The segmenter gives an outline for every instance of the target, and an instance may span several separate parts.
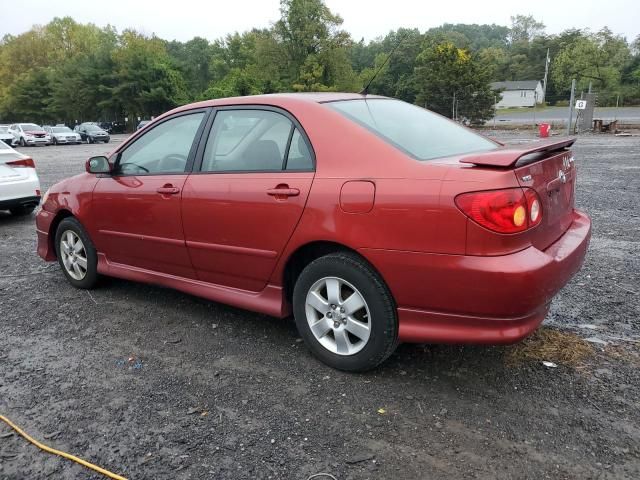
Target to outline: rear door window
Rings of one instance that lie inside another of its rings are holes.
[[[201,170],[205,172],[260,171],[278,171],[283,169],[287,146],[292,132],[293,124],[286,116],[276,112],[264,110],[220,110],[216,115],[212,129],[205,148]]]

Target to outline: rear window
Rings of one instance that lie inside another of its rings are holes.
[[[353,121],[366,128],[387,142],[418,160],[424,161],[437,158],[492,150],[498,147],[496,143],[428,110],[398,100],[388,99],[364,99],[330,102],[325,104]]]

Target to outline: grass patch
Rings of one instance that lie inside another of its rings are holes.
[[[514,365],[529,361],[550,361],[560,365],[577,366],[596,352],[593,346],[575,334],[546,327],[542,327],[529,337],[517,344],[507,347],[505,351],[505,360],[508,365]]]

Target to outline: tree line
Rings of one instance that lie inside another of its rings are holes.
[[[496,92],[489,87],[492,81],[542,79],[548,50],[551,60],[546,99],[551,103],[568,98],[572,77],[577,79],[579,92],[592,84],[602,106],[621,100],[627,105],[640,104],[640,34],[631,42],[605,28],[597,32],[572,28],[556,35],[546,34],[544,25],[530,16],[514,16],[510,26],[494,25],[447,24],[424,31],[400,28],[372,41],[356,41],[342,27],[342,19],[319,0],[281,0],[279,20],[271,25],[211,41],[198,36],[186,42],[168,41],[129,29],[120,33],[114,28],[79,23],[66,16],[18,35],[5,35],[0,42],[0,121],[73,122],[79,121],[149,118],[176,106],[193,101],[231,96],[292,91],[336,91],[359,92],[379,70],[368,92],[390,96],[427,107],[449,117],[453,115],[478,123],[492,117]]]

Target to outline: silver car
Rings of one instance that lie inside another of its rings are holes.
[[[9,131],[9,125],[0,125],[0,142],[4,142],[6,144],[10,146],[14,146],[17,142],[14,136]]]
[[[31,123],[17,123],[9,126],[8,130],[13,136],[19,145],[23,147],[26,146],[49,145],[51,141],[49,134],[43,130],[41,126]]]
[[[82,142],[82,139],[80,135],[74,132],[69,128],[65,126],[45,126],[44,129],[51,137],[51,141],[54,145],[61,144],[77,144]]]

